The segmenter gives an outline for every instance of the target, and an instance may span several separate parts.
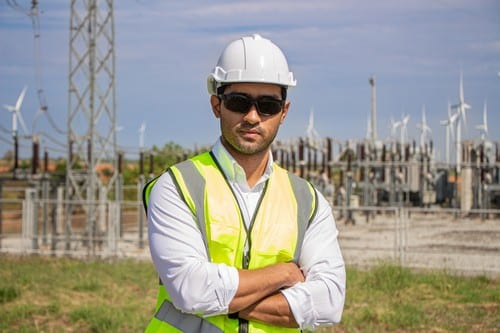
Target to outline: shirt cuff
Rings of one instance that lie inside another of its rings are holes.
[[[286,298],[290,308],[295,320],[299,326],[300,329],[314,329],[314,323],[316,319],[312,297],[305,289],[300,287],[301,283],[299,283],[292,287],[285,289],[281,290],[281,292]]]
[[[224,264],[218,264],[218,273],[220,280],[221,286],[222,288],[216,290],[217,296],[221,305],[224,310],[224,314],[227,314],[230,302],[232,301],[236,293],[239,283],[239,277],[238,270],[234,267],[229,266]]]

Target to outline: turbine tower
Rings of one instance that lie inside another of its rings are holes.
[[[426,121],[426,119],[425,104],[422,109],[422,123],[418,124],[417,123],[417,128],[420,129],[421,133],[420,138],[420,147],[422,150],[428,138],[428,133],[430,134],[432,131],[430,127],[428,125]]]
[[[448,118],[445,120],[440,121],[440,124],[446,127],[446,137],[445,146],[446,164],[449,165],[450,163],[450,139],[454,139],[455,137],[453,128],[454,124],[458,117],[458,113],[452,114],[451,111],[451,107],[449,102],[448,104]]]
[[[401,125],[401,121],[395,121],[391,116],[390,121],[390,127],[391,139],[397,139],[397,130]]]
[[[464,97],[463,80],[463,76],[461,71],[460,73],[459,94],[459,103],[451,107],[457,110],[458,116],[457,122],[456,141],[456,155],[457,171],[460,172],[461,168],[461,161],[462,157],[461,144],[462,146],[461,137],[461,130],[462,130],[461,126],[463,121],[465,131],[467,131],[466,114],[466,110],[472,107],[465,102]]]
[[[313,109],[311,109],[309,117],[309,121],[307,126],[306,133],[308,143],[311,147],[315,147],[318,148],[321,137],[317,131],[314,126],[314,118]]]
[[[408,134],[407,127],[410,117],[409,113],[405,115],[403,115],[401,122],[400,129],[401,139],[400,137],[401,147],[404,147],[405,144],[407,139],[408,139]]]
[[[481,133],[481,140],[484,141],[488,135],[487,113],[487,103],[485,100],[483,110],[483,123],[479,125],[476,125],[476,129],[478,129]]]
[[[66,185],[66,195],[68,200],[77,200],[81,202],[87,218],[87,229],[89,233],[89,241],[92,241],[98,214],[95,204],[97,198],[106,198],[109,191],[116,184],[117,174],[116,114],[115,99],[115,60],[113,0],[71,0],[70,26],[68,112],[68,159]],[[103,163],[111,164],[110,178],[103,180],[96,171],[96,167]],[[67,220],[67,229],[71,226]]]

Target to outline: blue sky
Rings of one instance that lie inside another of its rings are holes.
[[[299,84],[288,93],[292,104],[289,115],[278,136],[284,139],[305,135],[310,110],[314,110],[315,128],[322,135],[341,140],[364,138],[370,109],[370,94],[369,77],[375,74],[377,85],[377,137],[385,140],[390,134],[390,117],[399,121],[404,113],[410,115],[408,130],[410,138],[418,141],[422,109],[425,104],[427,119],[437,148],[443,158],[445,130],[438,122],[447,118],[447,103],[457,104],[459,96],[459,75],[463,72],[465,101],[473,107],[467,114],[468,129],[462,136],[475,140],[481,136],[475,126],[482,122],[483,104],[487,100],[489,136],[492,141],[500,141],[500,6],[499,0],[393,0],[229,1],[199,1],[121,0],[115,2],[117,125],[123,128],[118,134],[118,144],[136,151],[139,145],[139,128],[142,122],[147,123],[144,141],[146,148],[173,141],[187,148],[214,143],[219,133],[219,125],[209,109],[206,78],[226,43],[243,35],[258,33],[278,44],[287,56]],[[23,86],[29,86],[21,111],[30,130],[38,105],[33,31],[30,18],[8,6],[6,1],[0,1],[0,104],[14,104]],[[69,0],[39,1],[41,33],[40,39],[43,86],[51,117],[60,129],[65,129],[67,124],[69,49]],[[0,154],[11,148],[10,126],[12,117],[3,107],[0,111]],[[36,131],[49,133],[56,141],[67,142],[66,137],[53,129],[46,115],[36,121]],[[43,140],[51,156],[64,154],[62,148],[50,140]],[[28,8],[31,1],[18,0],[17,3]],[[30,156],[30,149],[22,149],[22,156]],[[23,140],[22,145],[28,147],[29,141]]]

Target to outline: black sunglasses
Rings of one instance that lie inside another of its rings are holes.
[[[224,103],[225,108],[231,111],[244,114],[248,113],[252,106],[255,105],[258,113],[264,116],[269,116],[278,114],[282,110],[285,101],[268,96],[262,96],[254,99],[244,94],[235,93],[225,94],[219,95],[219,97]]]

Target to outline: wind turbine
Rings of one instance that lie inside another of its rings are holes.
[[[391,116],[390,121],[390,123],[391,137],[395,139],[396,137],[396,133],[397,129],[401,126],[401,122],[399,121],[394,121],[394,120]]]
[[[403,117],[401,123],[400,131],[401,135],[401,146],[403,147],[405,143],[407,137],[408,137],[407,127],[410,117],[408,113],[407,115],[403,115]]]
[[[308,142],[311,146],[318,148],[317,145],[318,140],[319,142],[320,136],[319,134],[314,127],[314,120],[313,109],[311,109],[309,119],[308,125],[306,131]]]
[[[449,102],[448,103],[448,117],[446,120],[440,121],[440,125],[446,126],[446,140],[445,144],[446,144],[445,148],[446,160],[447,165],[449,165],[450,161],[450,137],[454,139],[454,137],[455,137],[453,128],[454,124],[457,119],[459,114],[457,113],[452,114],[451,111],[451,106]]]
[[[463,121],[465,130],[467,130],[466,113],[465,111],[471,108],[470,104],[465,103],[464,97],[463,80],[463,76],[461,71],[460,73],[459,94],[459,100],[458,104],[452,106],[452,108],[457,110],[459,112],[460,116],[460,117]]]
[[[144,146],[144,135],[146,128],[146,124],[147,123],[143,122],[140,127],[139,130],[139,146],[141,151],[143,150]]]
[[[422,122],[421,124],[417,124],[417,128],[421,130],[420,143],[421,149],[423,149],[425,142],[427,138],[427,133],[431,134],[430,133],[432,132],[430,127],[427,124],[426,120],[425,105],[424,105],[422,109]]]
[[[481,139],[483,142],[488,134],[487,117],[487,103],[485,99],[483,110],[483,123],[479,125],[476,125],[476,129],[480,130],[481,132]]]
[[[463,76],[461,71],[460,73],[459,97],[459,103],[451,108],[456,109],[459,115],[457,121],[456,144],[456,159],[457,171],[460,172],[461,168],[461,157],[462,153],[461,148],[461,124],[463,120],[465,130],[467,130],[466,115],[465,111],[471,108],[471,106],[464,102],[463,81]]]
[[[13,137],[17,137],[17,122],[19,119],[19,122],[23,130],[25,135],[29,133],[28,132],[22,116],[20,112],[20,109],[27,89],[26,85],[21,92],[14,106],[10,105],[4,105],[4,108],[8,110],[8,111],[12,113],[12,133]]]

